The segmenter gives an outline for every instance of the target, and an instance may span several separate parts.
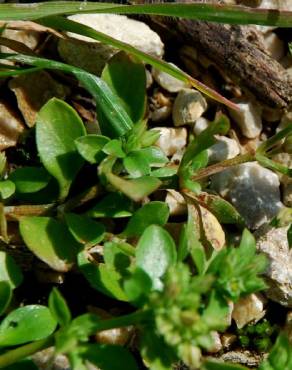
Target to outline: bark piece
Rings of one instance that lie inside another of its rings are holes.
[[[183,44],[193,46],[212,61],[219,68],[227,72],[230,77],[255,96],[261,103],[272,108],[282,109],[289,107],[292,103],[292,81],[283,67],[250,39],[247,35],[246,27],[225,25],[216,23],[179,18],[175,19],[158,17],[150,17],[154,28],[158,28],[165,33],[168,31],[167,37],[178,37]]]

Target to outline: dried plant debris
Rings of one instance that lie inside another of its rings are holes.
[[[50,2],[28,5],[0,4],[0,14],[7,18],[7,9],[24,12],[22,21],[1,23],[0,158],[0,368],[12,370],[134,370],[141,369],[164,370],[176,369],[205,370],[234,369],[287,370],[292,368],[291,334],[292,276],[291,142],[292,137],[291,32],[292,26],[279,28],[274,23],[292,19],[292,13],[282,13],[282,9],[290,9],[289,1],[214,1],[200,1],[200,14],[210,17],[215,9],[221,23],[160,15],[189,10],[180,4],[141,5],[136,12],[159,11],[160,16],[103,14],[119,11],[114,4],[88,2],[63,4]],[[235,23],[246,17],[264,20],[266,26],[227,24],[232,16]],[[277,10],[277,20],[271,16],[275,12],[253,11],[258,6]],[[24,21],[34,13],[36,23]],[[252,7],[248,12],[238,4]]]

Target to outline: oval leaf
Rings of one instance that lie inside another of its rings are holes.
[[[73,237],[65,225],[49,217],[23,217],[20,222],[20,232],[24,241],[29,249],[39,258],[53,269],[57,271],[64,272],[68,271],[75,260],[76,255],[80,246],[80,245]]]
[[[121,364],[126,364],[127,370],[138,370],[138,367],[133,357],[129,351],[121,346],[104,344],[103,345],[93,344],[87,344],[82,354],[85,360],[93,364],[99,368],[105,370],[121,370]]]
[[[79,215],[71,213],[67,213],[65,217],[66,222],[70,231],[76,240],[80,243],[85,244],[88,246],[92,246],[98,243],[102,240],[104,236],[105,228],[103,224],[94,221],[88,217],[83,215]]]
[[[168,268],[176,262],[176,258],[177,256],[175,244],[169,233],[159,226],[155,225],[151,225],[143,233],[138,243],[136,250],[136,262],[137,266],[143,269],[149,276],[151,278],[154,289],[162,289],[162,283],[160,279],[164,274]]]
[[[47,307],[39,305],[29,305],[24,307],[21,307],[13,311],[1,322],[0,329],[0,346],[12,346],[38,340],[45,338],[54,332],[57,324]]]
[[[36,132],[36,139],[38,151],[42,162],[44,166],[51,175],[56,178],[59,184],[60,198],[66,198],[71,184],[83,164],[83,158],[79,155],[74,142],[78,137],[85,135],[85,128],[78,114],[67,103],[55,98],[51,98],[42,108],[37,115]]]
[[[167,221],[169,216],[169,209],[166,203],[157,201],[153,201],[146,204],[142,207],[137,210],[131,218],[126,228],[122,234],[128,237],[139,236],[143,233],[146,228],[152,224],[155,224],[163,226]]]
[[[9,283],[11,288],[13,289],[17,287],[22,283],[23,277],[22,273],[20,269],[12,257],[5,252],[4,251],[0,251],[0,281],[5,281]]]
[[[17,169],[10,174],[9,179],[14,182],[17,192],[22,193],[31,193],[39,191],[47,186],[51,178],[47,171],[43,168],[33,167],[23,167]]]
[[[90,134],[90,135],[83,136],[76,139],[75,142],[78,151],[83,158],[89,162],[93,164],[95,163],[99,163],[105,156],[105,155],[102,151],[103,147],[111,140],[105,136],[99,135]]]
[[[8,180],[3,180],[5,181],[0,181],[0,195],[1,199],[5,199],[9,198],[13,193],[14,195],[15,189],[15,185],[12,181]]]
[[[71,320],[71,314],[66,302],[59,291],[55,288],[54,287],[49,297],[49,308],[51,312],[51,313],[55,319],[61,326],[65,326],[69,324]]]
[[[107,195],[92,208],[87,212],[88,217],[100,218],[107,217],[114,218],[127,217],[131,216],[132,212],[132,202],[126,197],[120,193],[116,192],[114,193],[110,193]]]
[[[122,301],[127,301],[128,299],[120,284],[120,275],[113,269],[101,263],[97,265],[90,262],[87,257],[86,252],[81,252],[78,256],[78,265],[81,271],[92,287],[97,290],[104,294]]]
[[[146,77],[145,68],[142,62],[141,62],[135,57],[124,52],[119,52],[112,57],[102,72],[102,78],[120,99],[122,104],[134,123],[135,123],[143,119],[145,111],[146,93]]]
[[[161,184],[161,181],[154,177],[149,176],[145,176],[130,180],[126,180],[122,178],[111,173],[107,173],[106,176],[108,181],[116,188],[122,192],[127,196],[135,201],[139,201],[153,192],[158,189]]]

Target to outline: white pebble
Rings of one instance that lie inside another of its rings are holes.
[[[152,74],[156,82],[163,88],[169,92],[173,93],[178,92],[184,88],[187,88],[191,85],[178,79],[165,72],[158,70],[160,69],[153,68],[152,70]],[[180,69],[178,67],[171,63],[169,63],[169,64],[178,69]]]
[[[259,107],[254,104],[250,102],[239,101],[233,100],[241,110],[237,111],[230,109],[229,111],[231,116],[241,129],[243,135],[248,138],[252,139],[257,137],[261,134],[262,126],[261,113]]]
[[[273,218],[283,206],[280,199],[280,184],[278,176],[270,170],[265,168],[254,162],[251,162],[232,167],[231,168],[213,176],[212,177],[212,188],[217,191],[220,195],[225,197],[234,205],[245,220],[249,228],[256,229]]]
[[[282,59],[283,58],[285,54],[285,50],[283,41],[273,32],[268,32],[264,37],[264,44],[268,52],[271,57],[278,61]]]
[[[197,119],[193,128],[193,130],[194,134],[198,136],[201,132],[205,130],[210,124],[210,120],[209,122],[206,118],[203,117],[201,117]]]
[[[238,144],[236,140],[228,138],[229,137],[217,135],[216,138],[216,143],[208,149],[208,151],[209,163],[213,163],[220,162],[224,160],[233,158],[239,154],[240,153],[240,149]]]
[[[253,322],[255,323],[264,317],[265,313],[264,306],[266,301],[262,295],[258,294],[251,294],[242,298],[237,302],[235,303],[234,308],[232,313],[232,317],[236,324],[239,329],[243,328],[247,323]]]
[[[157,127],[153,130],[160,132],[160,136],[156,144],[159,147],[163,150],[166,156],[171,156],[180,151],[186,146],[187,142],[187,130],[184,128],[175,128],[161,127]]]
[[[200,92],[193,89],[182,89],[178,94],[174,102],[173,111],[172,110],[173,121],[175,126],[180,126],[190,124],[194,124],[197,119],[200,118],[207,108],[207,103],[205,99]]]

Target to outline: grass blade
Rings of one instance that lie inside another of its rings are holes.
[[[103,43],[110,45],[126,52],[132,54],[144,62],[149,64],[173,76],[182,81],[187,82],[200,91],[211,98],[235,110],[238,110],[238,106],[199,81],[193,78],[184,72],[161,60],[145,53],[128,44],[113,38],[103,33],[97,31],[89,27],[62,17],[55,16],[39,20],[38,23],[53,28],[78,34],[89,37]]]
[[[7,60],[12,60],[39,68],[55,69],[74,74],[76,77],[93,96],[96,102],[98,108],[105,116],[109,125],[109,129],[112,136],[122,136],[133,127],[133,123],[121,104],[117,96],[115,96],[106,83],[101,79],[81,69],[59,62],[43,58],[20,54],[0,54],[0,58],[4,58]],[[0,76],[8,76],[6,71],[0,71]],[[32,72],[29,70],[23,70],[23,73]],[[8,73],[12,73],[13,72],[8,71]]]
[[[42,17],[65,14],[88,13],[92,12],[99,13],[140,14],[171,16],[225,23],[236,24],[254,24],[275,26],[282,27],[292,27],[292,12],[267,9],[257,9],[239,6],[219,4],[204,4],[200,3],[188,4],[154,4],[124,5],[112,4],[108,3],[60,1],[60,2],[53,1],[48,2],[29,4],[0,4],[0,20],[34,20]]]

